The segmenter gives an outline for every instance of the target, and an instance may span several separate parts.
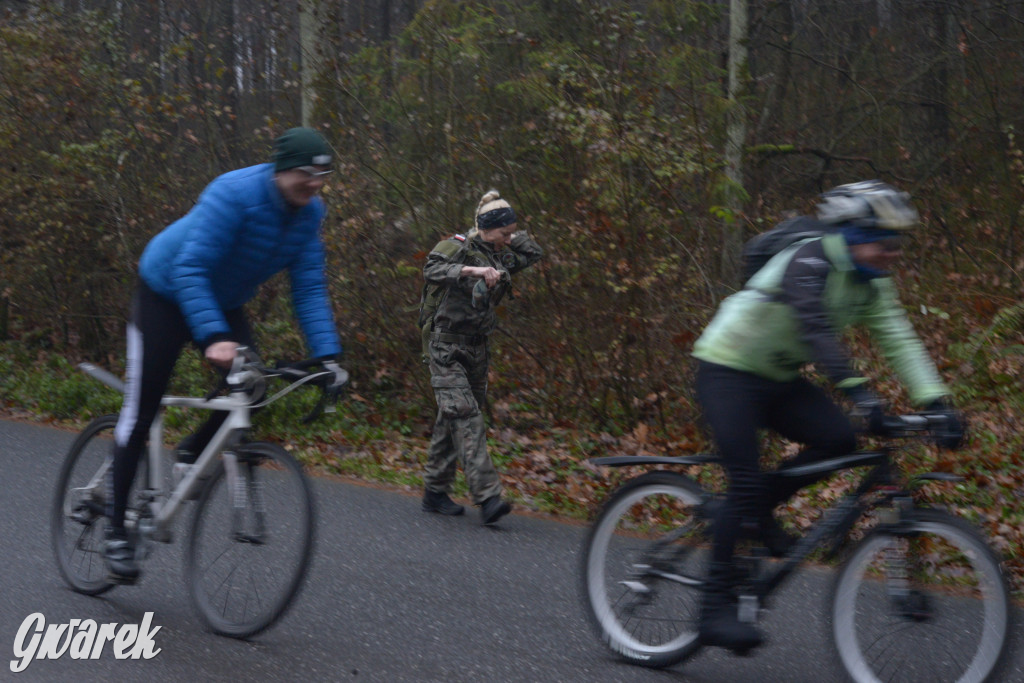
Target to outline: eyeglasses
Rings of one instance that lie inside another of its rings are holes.
[[[329,169],[318,168],[314,166],[301,166],[294,169],[308,175],[307,179],[320,178],[333,173],[333,169]]]

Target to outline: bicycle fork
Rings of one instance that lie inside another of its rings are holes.
[[[262,482],[257,475],[258,469],[250,460],[240,462],[235,452],[225,451],[223,456],[228,487],[228,495],[231,506],[231,537],[238,542],[260,545],[264,542],[266,533],[265,517],[266,513]],[[252,511],[252,533],[247,533],[247,509]]]
[[[919,622],[928,620],[932,617],[931,606],[925,593],[913,587],[911,572],[914,566],[916,555],[914,551],[912,533],[893,534],[892,541],[884,550],[883,557],[886,592],[895,615],[901,618]],[[912,498],[902,496],[894,498],[892,507],[881,511],[880,520],[883,524],[898,530],[902,527],[905,517],[913,508]]]

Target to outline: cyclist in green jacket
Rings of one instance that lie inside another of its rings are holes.
[[[880,430],[884,407],[851,365],[839,331],[854,324],[865,325],[909,391],[913,403],[948,414],[951,442],[962,437],[961,421],[950,406],[948,391],[902,308],[889,272],[901,255],[904,234],[919,222],[907,194],[878,181],[865,181],[837,187],[822,195],[817,218],[830,227],[824,236],[800,241],[771,258],[746,284],[744,289],[726,299],[695,345],[693,354],[698,360],[696,394],[731,480],[725,503],[714,521],[714,544],[699,626],[702,643],[743,652],[763,642],[755,626],[738,621],[734,589],[739,577],[731,559],[739,537],[760,537],[773,555],[782,556],[792,541],[775,523],[771,510],[815,478],[784,483],[759,468],[759,430],[771,429],[805,448],[783,467],[794,467],[855,450],[855,429],[844,412],[823,389],[801,376],[801,369],[810,363],[853,402],[870,429]]]

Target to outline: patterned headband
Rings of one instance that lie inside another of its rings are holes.
[[[494,229],[508,226],[516,222],[516,217],[515,213],[511,207],[502,207],[481,214],[477,216],[477,225],[478,229],[485,230]]]

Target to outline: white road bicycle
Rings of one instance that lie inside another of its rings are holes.
[[[236,638],[251,637],[275,623],[292,603],[305,578],[314,542],[315,512],[312,489],[299,463],[278,444],[247,441],[251,411],[274,402],[304,384],[320,386],[321,399],[306,421],[334,408],[326,382],[334,377],[312,361],[276,368],[265,368],[252,352],[241,349],[223,383],[228,395],[213,393],[205,398],[164,396],[161,405],[228,412],[227,418],[193,465],[176,465],[173,476],[166,472],[163,435],[164,410],[160,411],[151,428],[147,455],[141,460],[126,514],[126,528],[136,541],[136,559],[143,560],[157,543],[172,543],[172,524],[187,501],[197,501],[185,534],[184,570],[192,604],[205,624],[215,633]],[[76,592],[98,596],[114,587],[103,557],[106,511],[116,414],[95,418],[74,441],[61,468],[51,509],[51,541],[61,575]],[[125,384],[113,374],[85,362],[78,367],[109,386],[123,392]],[[267,379],[282,378],[289,384],[265,399]]]

